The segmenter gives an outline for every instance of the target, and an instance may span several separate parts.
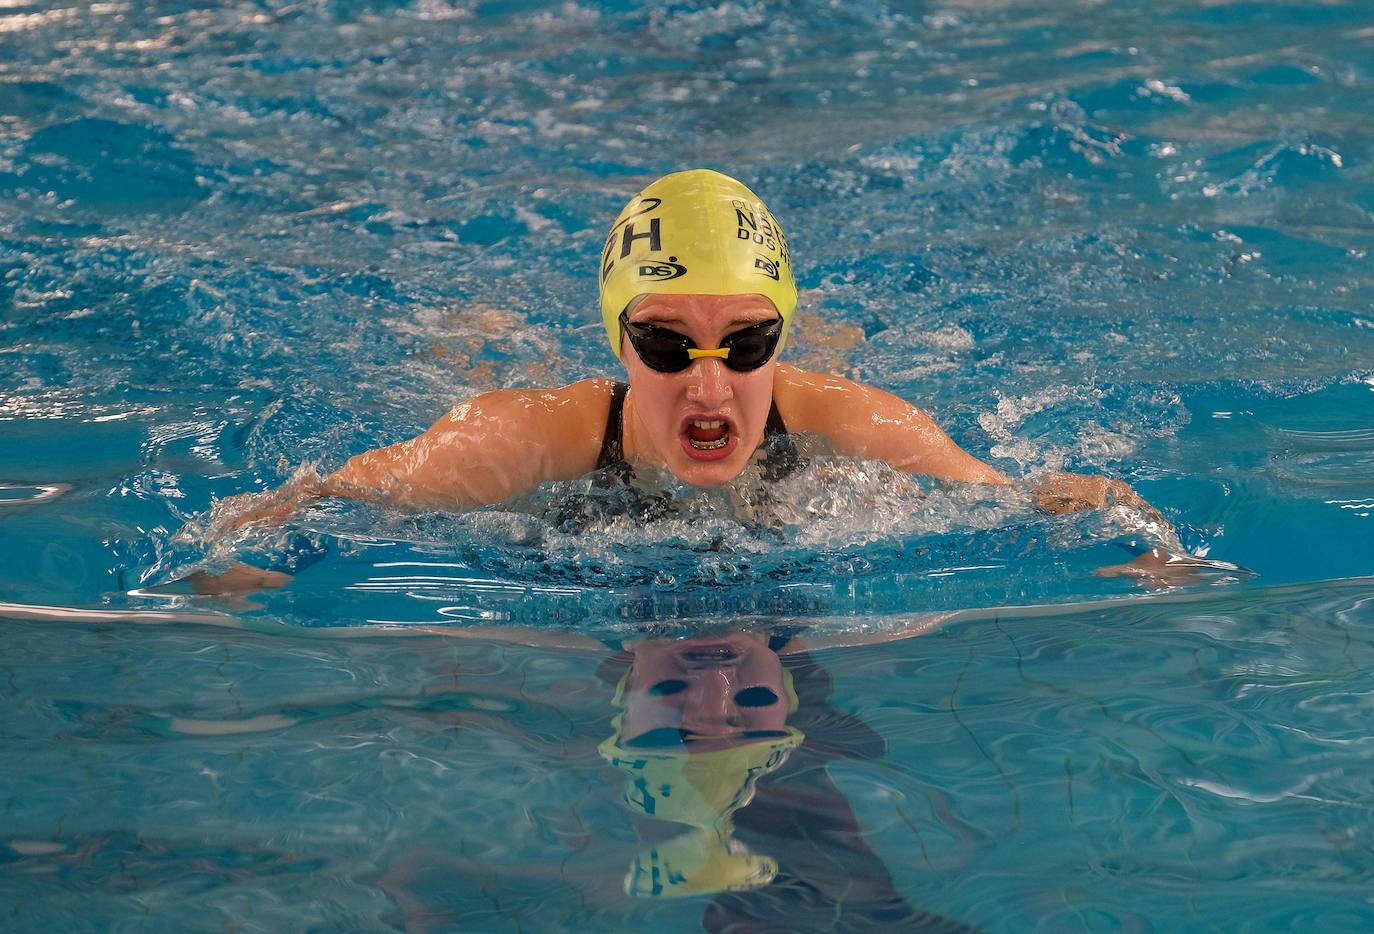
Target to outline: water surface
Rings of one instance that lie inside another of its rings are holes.
[[[1374,562],[1373,16],[1363,3],[984,4],[571,2],[13,3],[0,8],[0,768],[0,890],[9,929],[490,930],[643,929],[1211,930],[1367,930],[1369,651]],[[328,503],[287,529],[226,541],[172,536],[217,500],[410,436],[473,393],[616,373],[595,312],[595,262],[605,227],[632,193],[660,173],[696,165],[728,171],[761,193],[789,231],[802,298],[788,359],[873,383],[922,405],[966,448],[1019,478],[1064,468],[1126,478],[1175,522],[1187,550],[1242,566],[1164,593],[1093,574],[1140,535],[1127,515],[1041,518],[1022,495],[943,488],[868,464],[819,459],[760,504],[758,483],[711,495],[665,487],[675,515],[646,526],[593,499],[582,525],[560,521],[590,502],[576,483],[471,515],[417,515]],[[692,755],[693,784],[729,830],[649,817],[609,756],[629,647],[739,633],[794,640],[776,659],[798,697],[777,762]],[[286,560],[304,544],[325,554],[284,588],[237,604],[164,589],[203,562]],[[756,876],[734,893],[633,882],[650,855]]]

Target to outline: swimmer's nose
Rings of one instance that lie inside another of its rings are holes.
[[[729,370],[718,357],[703,357],[695,361],[687,370],[689,382],[687,390],[687,399],[712,409],[733,396],[733,390],[729,376]]]
[[[691,732],[709,736],[732,732],[742,726],[743,718],[734,700],[735,682],[727,671],[718,671],[703,680],[691,700],[690,706],[683,711],[683,727]]]

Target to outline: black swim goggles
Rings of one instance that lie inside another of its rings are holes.
[[[732,371],[747,372],[763,366],[775,352],[782,332],[783,320],[779,318],[746,327],[725,336],[718,349],[700,350],[691,339],[673,330],[656,325],[629,322],[626,310],[622,311],[618,322],[642,362],[651,369],[661,372],[672,373],[685,370],[697,359],[703,357],[717,357]]]

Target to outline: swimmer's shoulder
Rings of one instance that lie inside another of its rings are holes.
[[[889,392],[832,374],[815,373],[780,364],[774,380],[774,401],[789,432],[811,432],[824,438],[836,453],[884,461],[899,470],[965,482],[1002,484],[1009,481],[1001,472],[962,450],[924,410]]]
[[[837,375],[804,370],[793,365],[779,363],[774,380],[774,401],[783,420],[790,432],[810,432],[825,436],[833,435],[837,427],[851,421],[857,416],[868,414],[895,397],[876,389]]]
[[[486,392],[456,406],[435,425],[430,432],[462,430],[476,422],[498,427],[513,440],[536,444],[543,449],[544,480],[573,479],[594,469],[601,447],[614,380],[602,378],[591,378],[553,389],[503,389]]]

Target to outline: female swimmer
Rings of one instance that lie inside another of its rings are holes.
[[[556,390],[507,389],[485,393],[455,407],[421,436],[357,455],[329,476],[299,480],[270,493],[233,497],[216,510],[218,528],[282,519],[314,498],[341,497],[428,508],[467,509],[525,495],[546,481],[568,480],[611,465],[665,468],[686,484],[715,487],[737,477],[769,436],[806,431],[824,440],[835,453],[885,461],[896,469],[964,483],[1007,484],[1007,475],[963,451],[923,411],[894,395],[841,377],[810,372],[779,362],[797,302],[787,240],[773,215],[756,195],[733,178],[706,169],[662,176],[630,200],[610,230],[600,262],[600,305],[610,346],[626,367],[627,383],[590,378]],[[1059,474],[1042,479],[1034,489],[1041,507],[1052,514],[1123,502],[1166,531],[1169,524],[1122,482],[1098,476]]]

